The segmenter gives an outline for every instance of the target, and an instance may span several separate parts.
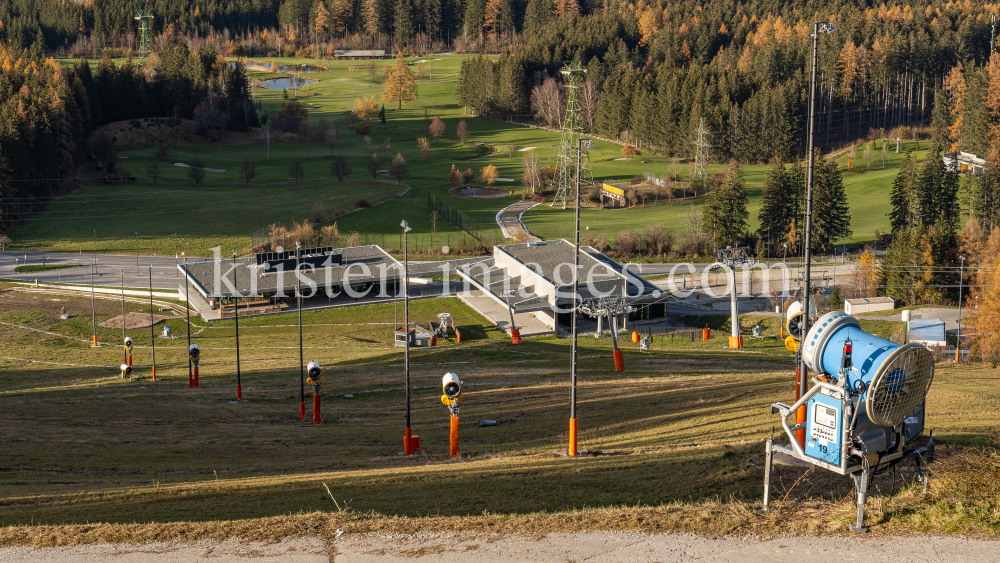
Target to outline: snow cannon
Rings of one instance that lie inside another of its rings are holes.
[[[862,331],[858,320],[840,311],[833,311],[818,318],[799,343],[803,361],[816,375],[811,379],[812,387],[793,405],[773,403],[771,413],[780,415],[782,426],[790,442],[788,446],[776,444],[772,436],[765,443],[766,458],[764,504],[767,509],[773,455],[789,456],[854,479],[858,497],[857,523],[850,528],[859,532],[868,531],[864,524],[864,509],[872,475],[893,467],[908,458],[915,461],[917,474],[927,486],[923,464],[932,460],[934,452],[933,438],[921,450],[907,445],[924,432],[924,403],[935,373],[932,354],[924,346],[915,344],[898,344]],[[796,413],[804,405],[806,409],[806,422],[796,423]],[[795,432],[805,429],[805,446],[800,446]]]

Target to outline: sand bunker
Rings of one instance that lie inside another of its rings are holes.
[[[524,152],[534,150],[538,147],[525,147],[517,149],[518,152]]]
[[[209,172],[214,172],[221,173],[226,171],[223,169],[210,168],[204,167],[200,167],[200,169]],[[189,164],[183,163],[178,162],[173,165],[177,167],[192,168]]]
[[[514,179],[510,178],[506,178],[500,177],[502,178],[495,178],[494,181],[497,182],[514,182]]]
[[[150,327],[150,314],[130,312],[126,314],[125,329],[132,329]],[[99,326],[110,328],[122,328],[122,315],[117,316],[107,319],[98,323]],[[155,323],[168,319],[176,319],[176,316],[154,315],[152,317]]]

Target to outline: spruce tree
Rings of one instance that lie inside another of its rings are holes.
[[[931,152],[920,169],[915,186],[914,193],[916,200],[919,223],[928,228],[935,224],[941,216],[939,205],[939,192],[944,179],[943,162],[938,154]]]
[[[402,47],[408,45],[413,35],[413,25],[412,18],[413,8],[410,0],[396,0],[394,18],[393,22],[394,26],[394,38],[398,46]]]
[[[915,182],[915,168],[910,149],[907,148],[890,192],[890,203],[892,208],[889,214],[891,228],[894,233],[913,226],[915,204],[913,191]]]
[[[740,165],[734,161],[728,166],[721,185],[712,193],[708,203],[703,207],[703,226],[706,231],[713,234],[716,246],[720,248],[739,245],[743,243],[747,235],[747,225],[749,214],[747,209],[748,197]]]
[[[813,191],[811,244],[813,249],[819,252],[830,252],[836,240],[849,237],[852,233],[850,226],[851,217],[841,175],[836,161],[818,155],[814,165],[814,183]]]
[[[776,241],[784,240],[791,227],[796,214],[796,196],[793,192],[791,180],[782,162],[777,158],[769,170],[762,190],[761,207],[758,215],[759,227],[757,233],[758,238],[765,241],[768,247],[774,248]]]

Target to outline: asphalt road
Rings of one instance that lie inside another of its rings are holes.
[[[120,270],[124,275],[124,283],[126,287],[149,287],[149,266],[152,266],[152,286],[158,289],[176,289],[183,280],[175,265],[184,260],[166,256],[138,256],[138,269],[136,255],[79,254],[72,253],[15,252],[9,251],[0,253],[0,278],[56,283],[91,284],[91,264],[96,258],[96,267],[94,271],[94,284],[100,286],[119,286],[122,280]],[[42,265],[44,259],[46,267],[54,265],[77,265],[78,267],[28,273],[17,273],[14,268],[25,265]],[[200,257],[188,257],[190,261],[207,260]]]
[[[780,563],[822,562],[844,560],[860,563],[871,562],[953,563],[995,561],[1000,548],[999,542],[955,537],[889,537],[850,535],[820,537],[796,536],[770,539],[738,538],[707,539],[693,534],[641,534],[630,532],[592,532],[498,537],[489,535],[426,533],[411,535],[343,535],[334,542],[335,555],[331,561],[326,546],[317,538],[288,539],[272,544],[250,542],[205,540],[194,543],[168,542],[139,545],[113,544],[46,548],[0,547],[0,563],[183,563],[209,561],[214,563],[247,562],[327,563],[460,562],[475,561],[483,563],[597,561],[611,563],[653,562]]]

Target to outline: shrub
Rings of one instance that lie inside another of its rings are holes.
[[[308,131],[308,109],[296,99],[282,104],[282,108],[271,121],[272,127],[276,130],[281,132],[298,133],[304,133]]]
[[[615,249],[619,257],[628,257],[635,256],[639,253],[641,241],[640,237],[633,231],[623,230],[617,234]]]
[[[370,202],[365,198],[363,197],[358,199],[355,203],[355,209],[370,208],[371,206]]]

